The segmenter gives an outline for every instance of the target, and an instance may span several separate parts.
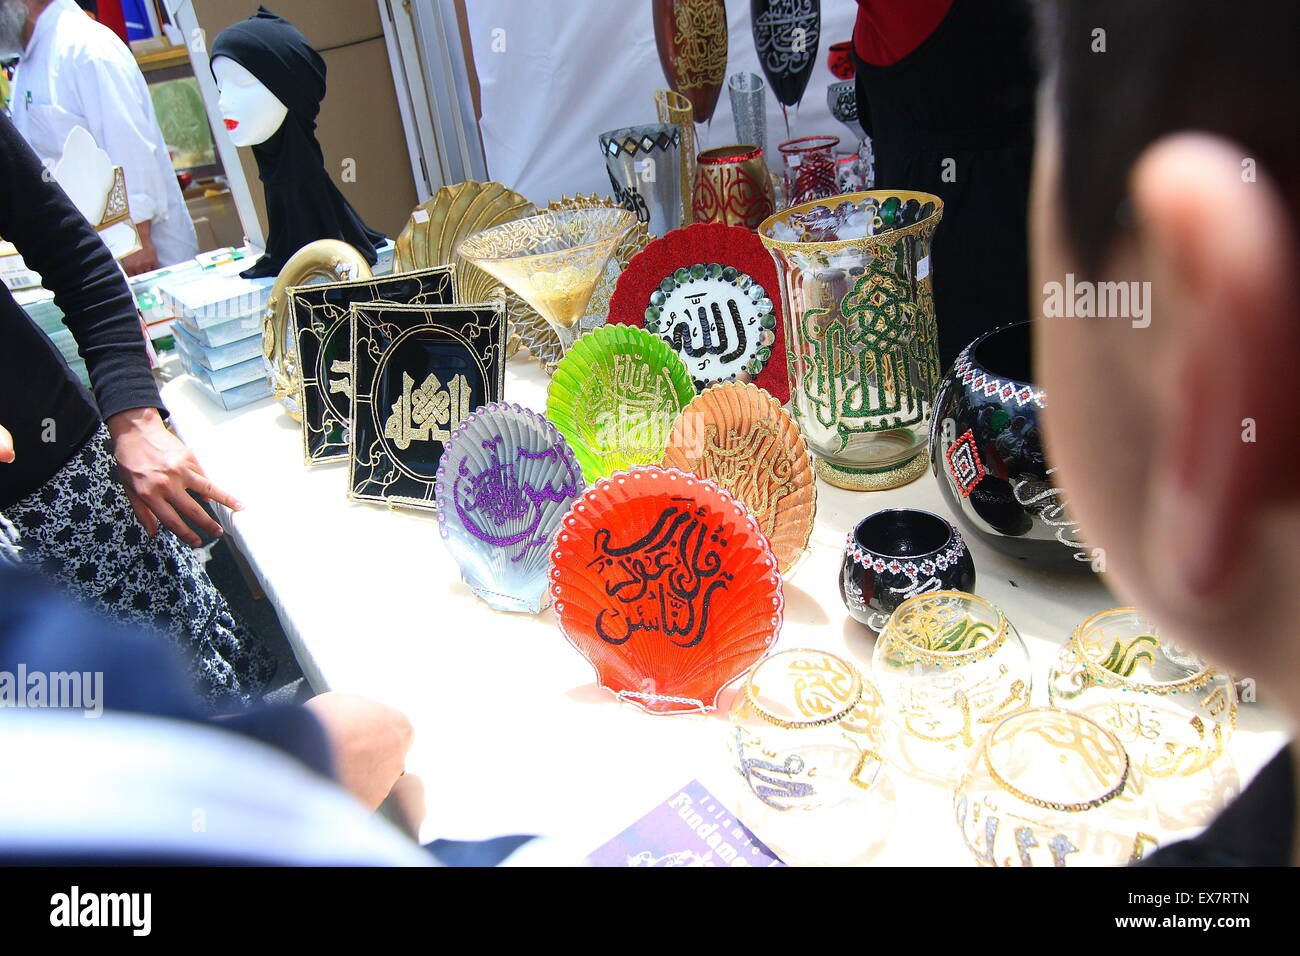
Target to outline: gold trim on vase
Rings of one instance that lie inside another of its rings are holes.
[[[878,189],[839,195],[813,200],[794,206],[770,216],[759,225],[758,232],[768,248],[791,252],[835,252],[852,248],[860,249],[864,246],[891,246],[902,238],[921,235],[938,224],[943,212],[943,201],[933,194],[909,190]],[[778,223],[788,224],[790,218],[806,213],[819,206],[835,209],[847,202],[856,204],[873,199],[880,202],[890,198],[897,198],[904,202],[913,198],[922,203],[933,203],[935,207],[929,216],[908,225],[857,238],[814,242],[785,241],[772,238],[771,230]]]

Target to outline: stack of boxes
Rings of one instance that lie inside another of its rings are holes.
[[[172,328],[182,365],[199,383],[213,401],[229,411],[270,395],[271,389],[262,355],[262,319],[275,278],[244,279],[226,269],[162,279],[154,287],[155,295],[178,316]],[[246,267],[247,263],[238,262],[231,267]]]

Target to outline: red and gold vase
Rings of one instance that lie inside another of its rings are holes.
[[[753,230],[775,210],[773,186],[760,146],[734,145],[705,150],[698,156],[692,200],[694,222],[716,222],[744,227]]]

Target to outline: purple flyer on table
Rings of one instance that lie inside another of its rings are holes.
[[[589,861],[593,866],[636,867],[707,866],[785,866],[775,854],[697,781],[692,781],[620,834],[590,854]]]

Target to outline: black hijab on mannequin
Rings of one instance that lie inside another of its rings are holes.
[[[266,254],[241,275],[250,278],[277,275],[287,260],[304,245],[323,238],[339,239],[356,247],[372,266],[378,259],[376,248],[386,237],[367,227],[340,192],[325,169],[322,150],[315,136],[316,118],[325,93],[326,63],[292,24],[260,6],[258,13],[221,31],[211,48],[210,61],[222,55],[246,68],[282,102],[288,112],[279,130],[265,142],[252,147],[264,188],[269,225]]]

